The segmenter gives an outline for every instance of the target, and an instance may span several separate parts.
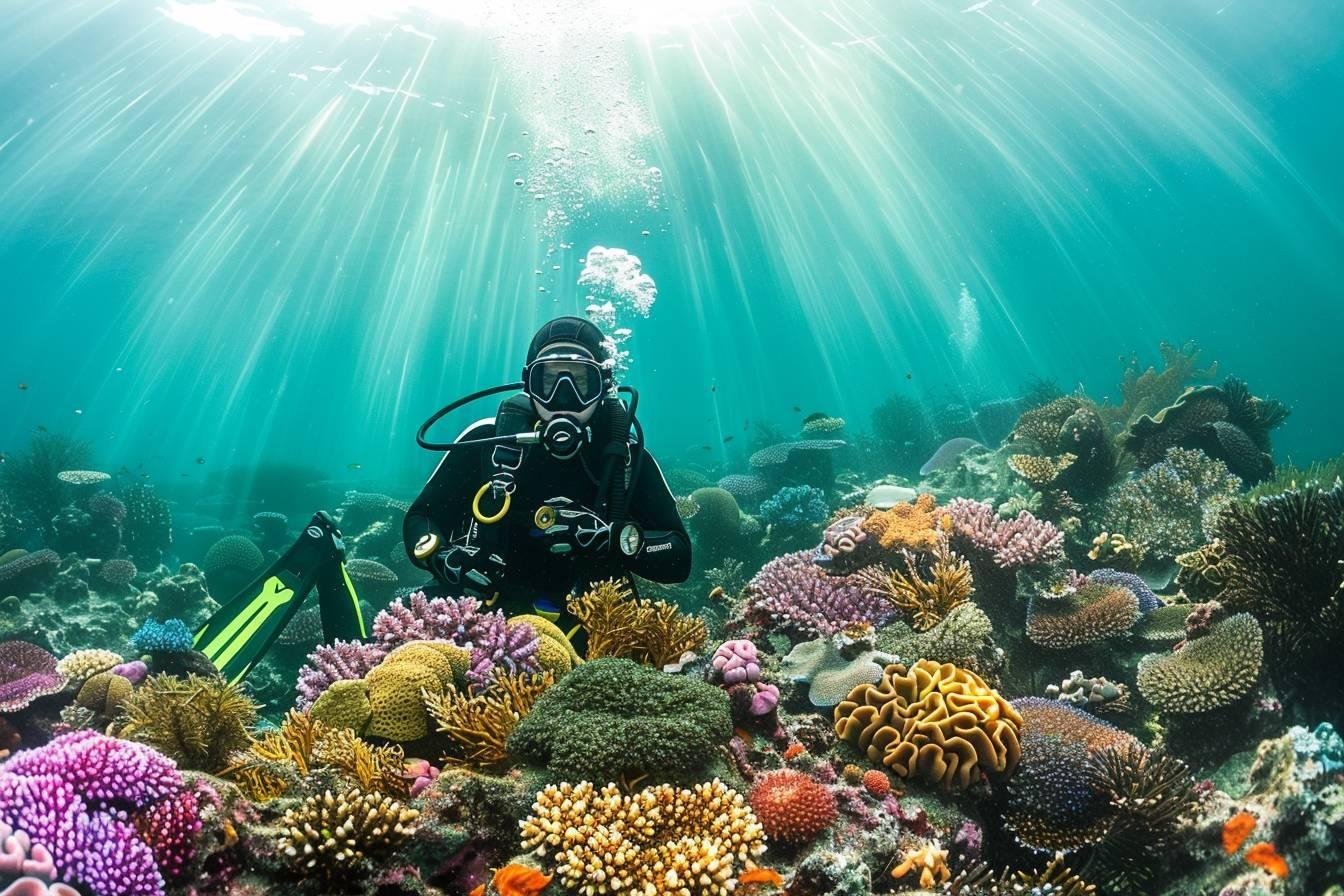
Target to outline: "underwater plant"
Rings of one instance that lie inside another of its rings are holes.
[[[230,766],[235,755],[251,746],[250,728],[257,722],[258,706],[236,685],[219,678],[189,674],[184,678],[163,674],[149,677],[121,703],[122,716],[117,725],[117,736],[145,744],[169,757],[182,768],[217,773]]]
[[[701,650],[708,635],[703,618],[683,613],[675,606],[664,601],[651,601],[635,598],[626,580],[607,579],[596,583],[587,591],[568,600],[567,608],[587,632],[587,658],[624,657],[659,669],[677,663],[686,654]]]

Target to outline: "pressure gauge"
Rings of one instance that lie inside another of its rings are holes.
[[[644,538],[642,531],[638,525],[632,522],[627,522],[621,528],[618,535],[618,545],[621,552],[628,557],[632,557],[636,555],[643,545]]]

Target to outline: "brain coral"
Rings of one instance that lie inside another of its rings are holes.
[[[1068,851],[1094,842],[1104,834],[1109,820],[1109,802],[1100,790],[1088,760],[1109,748],[1139,748],[1135,738],[1063,702],[1032,697],[1013,701],[1012,705],[1022,721],[1021,760],[1007,788],[1008,796],[1004,811],[1005,823],[1023,844],[1033,849]]]
[[[1046,647],[1064,649],[1092,643],[1127,632],[1140,617],[1139,602],[1133,591],[1123,585],[1088,582],[1071,595],[1055,598],[1033,597],[1028,612],[1026,632],[1031,641]]]
[[[231,535],[217,540],[207,552],[202,566],[212,595],[221,600],[230,597],[249,582],[254,573],[264,564],[264,558],[259,548],[244,536]]]
[[[1213,625],[1207,634],[1189,641],[1175,652],[1148,654],[1139,661],[1137,681],[1141,694],[1162,711],[1172,713],[1198,713],[1224,707],[1243,697],[1254,688],[1259,678],[1263,659],[1263,636],[1259,623],[1249,613],[1239,613]]]
[[[552,772],[569,779],[608,781],[648,774],[668,779],[696,773],[717,754],[717,748],[731,738],[732,726],[728,696],[720,688],[686,676],[670,675],[624,658],[602,658],[581,664],[544,693],[514,729],[507,744],[508,753],[518,759],[547,766]]]
[[[835,797],[827,787],[802,772],[792,769],[779,769],[757,776],[750,795],[750,803],[769,839],[786,843],[800,844],[811,842],[837,818],[837,805]]]
[[[857,746],[872,761],[882,763],[904,778],[917,776],[945,786],[956,785],[964,789],[984,774],[998,777],[1011,774],[1018,761],[1022,716],[976,675],[953,665],[921,660],[910,667],[900,664],[888,665],[880,682],[858,686],[834,710],[835,730],[840,738]]]
[[[554,860],[556,874],[565,886],[588,894],[631,893],[652,896],[728,896],[735,891],[739,878],[755,867],[752,859],[766,848],[763,828],[741,795],[717,780],[681,790],[663,783],[626,796],[615,783],[598,790],[589,782],[553,785],[538,793],[530,815],[521,823],[522,846]]]

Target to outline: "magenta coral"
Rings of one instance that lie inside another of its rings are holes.
[[[136,816],[134,826],[141,839],[151,850],[161,873],[167,881],[179,880],[195,856],[199,833],[201,829],[200,804],[196,792],[182,791],[157,802]]]
[[[15,712],[29,705],[35,699],[60,691],[67,683],[67,678],[56,670],[57,658],[39,646],[23,641],[7,641],[0,644],[0,713]]]
[[[468,633],[469,641],[460,646],[471,646],[471,667],[466,674],[467,679],[478,688],[485,688],[493,684],[496,668],[507,674],[540,672],[540,666],[537,655],[541,640],[533,626],[522,622],[509,624],[500,612],[478,615],[475,624]]]
[[[83,799],[98,809],[142,808],[181,790],[184,782],[174,763],[165,756],[142,744],[105,736],[89,730],[82,730],[58,738],[41,747],[16,753],[0,770],[0,774],[30,777],[53,775],[71,786]]]
[[[728,640],[717,648],[711,660],[711,666],[716,680],[728,685],[759,682],[761,678],[761,671],[756,647],[750,640],[742,639]]]
[[[830,635],[856,623],[880,624],[892,617],[894,610],[890,603],[878,595],[870,593],[852,576],[830,575],[812,562],[811,551],[802,551],[781,556],[767,563],[748,585],[745,616],[752,624],[777,626],[807,635]]]
[[[307,662],[300,671],[296,688],[299,695],[296,705],[300,711],[305,710],[335,681],[361,679],[386,656],[388,649],[381,644],[362,644],[358,642],[337,640],[331,644],[317,647],[307,658]]]
[[[978,550],[992,555],[995,564],[1001,568],[1010,569],[1052,563],[1062,558],[1064,534],[1050,522],[1035,518],[1030,512],[1023,510],[1015,518],[1005,519],[999,518],[990,504],[963,498],[955,498],[947,506],[955,533],[968,541]]]

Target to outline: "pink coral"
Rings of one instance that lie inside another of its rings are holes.
[[[182,791],[157,802],[136,816],[133,823],[140,837],[152,851],[161,873],[167,881],[179,880],[195,856],[201,824],[199,799],[194,791]]]
[[[23,641],[7,641],[0,644],[0,713],[15,712],[29,705],[35,699],[60,691],[67,683],[67,678],[56,670],[57,658],[39,646]]]
[[[50,852],[42,846],[34,844],[25,832],[15,830],[7,824],[0,823],[0,883],[7,879],[14,879],[0,892],[1,896],[80,896],[79,892],[67,885],[55,882],[57,872]]]
[[[989,503],[956,497],[947,506],[955,534],[969,541],[974,548],[991,555],[997,567],[1008,569],[1052,563],[1063,557],[1064,533],[1048,521],[1039,520],[1026,510],[1021,511],[1016,518],[1000,519]]]
[[[301,711],[307,709],[335,681],[361,679],[387,655],[388,648],[381,644],[362,644],[358,642],[337,640],[331,644],[319,646],[308,656],[307,663],[300,671],[296,688],[298,692],[297,708]]]
[[[715,652],[711,660],[711,667],[717,679],[728,685],[760,681],[761,671],[756,647],[750,640],[742,639],[725,641]]]
[[[831,575],[813,563],[811,551],[802,551],[778,557],[766,564],[747,586],[746,619],[754,625],[779,627],[811,636],[833,634],[856,623],[879,625],[891,618],[895,611],[891,603],[880,596],[868,592],[859,580],[850,575]]]

